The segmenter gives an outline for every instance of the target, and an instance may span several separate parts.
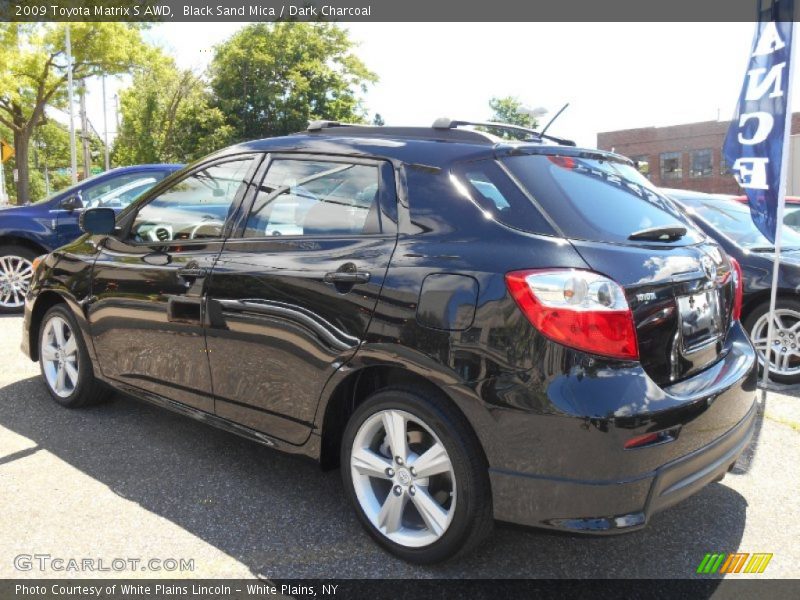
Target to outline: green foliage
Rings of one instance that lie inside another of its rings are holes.
[[[490,108],[493,112],[490,118],[491,121],[506,123],[534,129],[537,125],[536,118],[524,110],[523,103],[515,97],[509,96],[499,98],[494,96],[489,102]]]
[[[93,23],[0,23],[0,123],[9,129],[12,135],[16,152],[15,165],[19,172],[18,194],[22,200],[30,200],[29,154],[31,138],[36,128],[46,122],[45,106],[64,107],[66,102],[67,64],[65,46],[65,30],[70,27],[73,57],[73,77],[77,80],[104,74],[127,73],[146,60],[149,51],[140,38],[140,25],[113,22]]]
[[[377,78],[352,51],[354,46],[346,31],[331,23],[280,22],[250,24],[217,47],[210,69],[211,83],[218,105],[234,129],[234,140],[238,141],[286,134],[305,129],[309,120],[324,119],[362,123],[367,117],[360,96]]]
[[[511,96],[504,97],[493,97],[489,102],[489,107],[493,112],[489,119],[490,121],[516,125],[528,128],[535,129],[538,123],[535,117],[524,110],[523,103],[515,97]],[[522,139],[527,136],[523,133],[513,133],[506,130],[492,130],[488,128],[493,133],[501,137],[515,139]]]
[[[120,105],[122,118],[120,130],[114,144],[114,161],[118,164],[135,164],[159,162],[190,162],[229,144],[234,129],[225,122],[225,117],[219,108],[211,106],[211,97],[205,83],[190,71],[178,70],[173,60],[160,55],[153,57],[149,67],[135,75],[131,86],[120,95]]]

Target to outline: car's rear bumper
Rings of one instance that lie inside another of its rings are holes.
[[[590,481],[538,476],[495,469],[490,469],[495,518],[519,524],[595,534],[620,533],[637,529],[644,526],[652,514],[664,509],[692,495],[706,485],[722,478],[732,467],[752,437],[757,413],[755,400],[746,416],[729,431],[711,443],[650,472],[622,480]]]

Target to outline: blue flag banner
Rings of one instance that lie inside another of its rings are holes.
[[[778,203],[781,189],[782,164],[790,133],[790,108],[788,104],[793,23],[793,0],[777,0],[768,17],[776,20],[763,20],[758,23],[752,46],[748,67],[739,98],[736,114],[724,142],[723,153],[739,184],[747,195],[753,220],[758,229],[773,243],[775,242]]]

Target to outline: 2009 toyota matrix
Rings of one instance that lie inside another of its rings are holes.
[[[81,214],[85,236],[39,260],[26,301],[23,350],[40,364],[44,382],[55,401],[69,408],[103,400],[112,387],[285,451],[307,455],[327,467],[341,466],[345,488],[364,527],[380,545],[406,560],[429,564],[472,549],[490,532],[494,519],[575,532],[612,533],[639,529],[655,513],[725,476],[749,440],[754,425],[755,354],[739,322],[743,282],[737,265],[622,157],[525,131],[524,141],[505,141],[456,121],[438,120],[433,127],[393,128],[316,123],[301,134],[241,144],[215,154],[165,179],[115,218],[111,209],[91,208]]]

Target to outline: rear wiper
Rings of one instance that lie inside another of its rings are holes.
[[[633,233],[628,236],[628,240],[670,241],[674,241],[679,239],[686,235],[687,231],[686,227],[674,226],[666,226],[664,227],[654,227],[641,230]]]

